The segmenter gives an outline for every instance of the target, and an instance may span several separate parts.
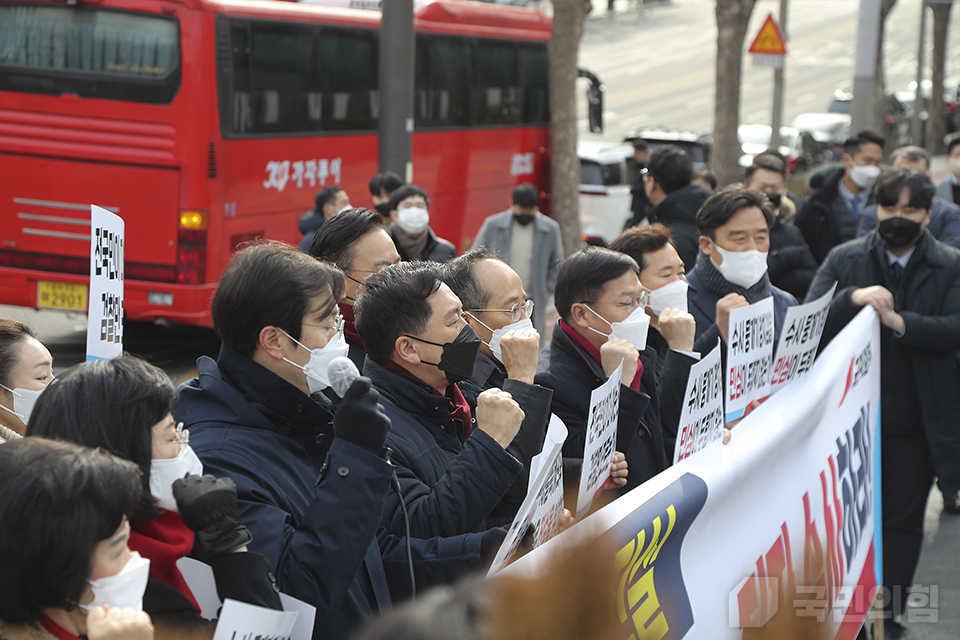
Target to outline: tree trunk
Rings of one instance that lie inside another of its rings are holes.
[[[946,52],[948,45],[948,31],[950,15],[952,4],[931,4],[933,21],[932,91],[930,101],[927,107],[928,114],[927,147],[933,154],[943,154],[946,150],[944,139],[946,132],[946,121],[942,103],[942,99]]]
[[[742,152],[737,133],[739,122],[739,107],[742,57],[747,26],[756,0],[716,0],[717,39],[716,82],[714,130],[714,139],[710,165],[721,186],[732,184],[739,179],[738,159]]]
[[[585,19],[591,8],[590,0],[554,0],[554,10],[551,41],[549,45],[550,67],[551,147],[551,217],[559,222],[565,255],[569,255],[580,248],[581,238],[579,194],[580,170],[577,149],[577,119],[576,86],[578,75],[578,51],[584,28]]]
[[[882,0],[881,7],[878,43],[874,107],[873,128],[884,135],[889,140],[885,151],[889,152],[895,147],[900,145],[898,130],[899,118],[892,125],[888,125],[886,118],[890,111],[885,89],[884,58],[885,23],[888,16],[897,0]],[[852,136],[858,132],[851,131]]]

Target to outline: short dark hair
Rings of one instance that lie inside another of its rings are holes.
[[[474,269],[478,263],[484,260],[499,260],[485,247],[481,246],[473,249],[445,264],[442,276],[443,280],[460,299],[464,310],[485,308],[491,296],[491,292],[478,282],[474,274]]]
[[[623,253],[600,247],[588,247],[573,254],[564,261],[558,270],[555,291],[555,301],[557,310],[561,318],[566,322],[570,321],[571,307],[576,303],[594,301],[601,294],[606,283],[621,276],[629,271],[633,271],[639,277],[640,268],[633,258]]]
[[[701,178],[709,184],[711,189],[715,191],[719,184],[717,176],[708,168],[695,169],[695,177]]]
[[[734,185],[725,188],[710,197],[703,205],[697,215],[696,222],[699,233],[715,241],[715,230],[727,222],[738,212],[744,208],[756,207],[760,209],[766,221],[768,228],[772,227],[775,219],[770,203],[762,192]]]
[[[863,144],[870,143],[876,144],[884,149],[886,141],[884,137],[877,131],[870,129],[866,129],[859,132],[854,136],[848,139],[844,143],[844,149],[846,153],[852,156],[859,152]]]
[[[960,145],[960,132],[950,137],[947,142],[947,154],[949,155],[952,151],[954,147]]]
[[[776,157],[771,155],[767,155],[761,156],[756,156],[752,165],[745,170],[744,179],[748,184],[757,170],[764,170],[774,172],[779,174],[785,178],[786,176],[786,165]]]
[[[785,172],[788,167],[788,163],[787,158],[776,149],[771,147],[761,152],[754,157],[754,163],[766,168],[768,167],[761,161],[765,161],[771,163],[771,166],[782,166]],[[770,170],[776,170],[771,168]]]
[[[887,170],[881,173],[874,187],[874,191],[877,205],[884,207],[892,207],[897,204],[903,189],[909,189],[909,207],[930,210],[936,191],[936,186],[927,173],[905,168]]]
[[[429,209],[429,199],[425,191],[417,185],[408,184],[400,187],[391,194],[389,206],[391,211],[396,210],[399,204],[404,200],[413,196],[418,195],[423,197],[428,209]]]
[[[355,323],[368,355],[374,361],[388,360],[393,355],[397,338],[405,334],[418,334],[423,332],[433,311],[427,300],[440,287],[443,267],[440,263],[414,261],[390,265],[373,274],[366,280],[364,289],[355,302]]]
[[[927,170],[931,169],[933,160],[932,155],[929,151],[922,147],[914,145],[908,145],[896,149],[891,153],[890,160],[891,163],[895,162],[898,158],[902,158],[907,161],[914,163],[921,161],[925,163]]]
[[[317,232],[311,243],[309,253],[316,258],[334,264],[343,271],[350,269],[355,255],[354,243],[367,233],[377,229],[383,229],[386,221],[378,212],[363,208],[356,208],[341,213],[324,223]]]
[[[138,504],[141,484],[137,467],[104,451],[87,449],[73,444],[34,438],[27,438],[0,445],[0,558],[0,619],[11,624],[35,623],[46,608],[73,609],[86,588],[97,543],[114,535],[125,516],[129,516]]]
[[[663,145],[653,150],[647,164],[648,175],[654,178],[664,192],[669,194],[690,184],[694,175],[694,165],[693,160],[689,153],[674,145]]]
[[[20,356],[19,351],[24,341],[28,338],[36,338],[36,333],[30,326],[20,321],[6,318],[0,318],[0,384],[12,388],[10,373],[13,367],[19,362]]]
[[[659,222],[651,225],[642,226],[638,225],[630,228],[621,233],[607,248],[626,254],[636,261],[641,270],[646,267],[646,260],[644,254],[662,249],[668,244],[672,244],[672,237],[668,228]]]
[[[232,257],[222,275],[212,300],[211,313],[215,331],[226,346],[247,357],[252,357],[258,343],[260,331],[266,326],[275,326],[284,330],[293,338],[299,340],[304,316],[308,311],[312,299],[318,296],[329,296],[328,314],[343,294],[345,287],[342,272],[332,265],[320,261],[284,243],[259,241],[242,246]]]
[[[338,193],[344,190],[340,185],[331,185],[324,188],[317,192],[315,199],[315,207],[318,213],[322,213],[322,209],[324,205],[331,203],[335,200]]]
[[[648,146],[647,141],[641,138],[634,138],[630,141],[632,145],[635,150],[647,150]]]
[[[529,183],[524,183],[517,186],[514,190],[512,196],[512,200],[513,204],[525,209],[537,208],[539,204],[539,192],[533,184]]]
[[[393,193],[398,188],[404,184],[403,179],[397,174],[391,171],[386,171],[378,173],[371,177],[368,187],[371,195],[379,196],[383,190],[389,195]]]
[[[27,435],[66,441],[92,448],[100,448],[136,464],[141,470],[141,502],[133,518],[147,522],[161,513],[156,508],[156,500],[151,496],[149,483],[152,457],[153,426],[175,411],[178,401],[177,391],[167,375],[160,369],[134,356],[126,354],[114,359],[78,364],[59,376],[38,399],[27,426]]]

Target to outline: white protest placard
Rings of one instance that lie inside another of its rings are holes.
[[[622,365],[609,378],[604,384],[592,391],[578,496],[576,517],[579,521],[587,514],[598,491],[609,476],[615,452],[619,411],[620,388],[622,373]]]
[[[86,360],[110,359],[121,355],[123,327],[124,222],[121,217],[95,205],[91,205],[91,249]]]
[[[684,397],[674,455],[674,464],[699,451],[712,442],[722,439],[724,423],[724,404],[723,373],[721,360],[720,339],[718,338],[716,347],[699,362],[691,367]]]
[[[726,371],[726,391],[725,400],[726,422],[742,418],[747,405],[754,400],[764,400],[770,393],[771,363],[773,354],[775,331],[773,298],[769,297],[747,306],[730,311],[729,320]]]
[[[220,609],[223,604],[219,597],[212,567],[198,560],[188,557],[182,557],[177,562],[177,567],[201,609],[200,613],[202,617],[208,620],[215,620]],[[299,613],[291,633],[291,640],[312,640],[316,611],[315,607],[284,593],[280,593],[279,597],[284,611]]]
[[[491,565],[488,575],[492,575],[502,569],[518,548],[528,527],[532,522],[535,526],[534,549],[556,535],[563,510],[562,445],[567,435],[567,430],[560,419],[552,415],[542,451],[531,462],[531,479],[528,485],[528,493],[513,522]]]
[[[258,638],[274,640],[290,640],[292,636],[292,631],[299,613],[278,611],[239,602],[228,598],[224,603],[219,616],[213,640],[254,640]]]
[[[825,325],[830,303],[836,288],[836,282],[831,289],[818,299],[809,303],[788,308],[776,352],[771,383],[771,395],[782,389],[785,385],[808,372],[813,364]]]

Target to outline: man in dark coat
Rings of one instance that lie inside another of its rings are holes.
[[[472,250],[448,263],[443,274],[444,281],[461,301],[467,322],[482,340],[473,375],[458,385],[472,410],[476,409],[478,396],[487,389],[501,389],[509,393],[525,413],[519,433],[505,449],[524,465],[512,486],[491,513],[491,522],[508,526],[527,495],[530,459],[541,452],[549,420],[553,390],[534,384],[538,361],[540,338],[531,321],[533,301],[527,300],[520,277],[509,265],[495,257],[482,246]]]
[[[810,250],[819,265],[831,249],[841,243],[856,237],[857,223],[862,212],[872,201],[872,190],[884,158],[885,139],[877,132],[865,129],[844,143],[843,169],[835,172],[817,192],[801,205],[793,221],[802,233]]]
[[[693,269],[697,261],[699,235],[696,225],[697,211],[712,194],[708,189],[692,181],[694,174],[693,158],[685,151],[673,145],[664,145],[654,150],[650,155],[645,181],[645,189],[651,205],[646,211],[649,224],[660,222],[669,228],[676,248],[688,272]]]
[[[392,193],[389,205],[391,225],[388,232],[394,241],[402,261],[414,261],[421,260],[439,262],[445,262],[458,255],[452,243],[437,236],[429,225],[429,199],[425,191],[417,185],[404,185]]]
[[[625,454],[629,474],[622,493],[635,488],[664,469],[667,464],[661,422],[661,409],[677,416],[670,421],[678,421],[690,368],[698,359],[670,350],[662,376],[661,387],[670,391],[661,400],[656,383],[657,350],[646,344],[646,328],[650,320],[645,312],[648,292],[640,285],[638,264],[626,254],[595,247],[574,254],[563,263],[558,274],[556,303],[560,318],[553,332],[551,343],[542,353],[535,382],[554,390],[552,410],[567,426],[568,436],[563,446],[563,456],[579,465],[584,453],[591,392],[606,381],[617,369],[622,369],[616,450]]]
[[[341,212],[350,209],[349,197],[343,188],[338,185],[332,185],[319,190],[315,197],[315,207],[303,215],[298,224],[298,228],[303,237],[298,245],[303,252],[307,252],[315,235],[325,222]]]
[[[875,307],[881,321],[881,443],[884,586],[893,589],[892,602],[884,605],[896,618],[903,610],[922,547],[925,504],[935,474],[944,497],[945,508],[957,511],[960,485],[960,430],[956,427],[960,410],[960,370],[957,353],[960,348],[960,252],[934,239],[927,229],[935,186],[927,174],[902,168],[882,173],[876,185],[879,225],[876,231],[834,249],[820,268],[808,294],[808,300],[823,295],[836,282],[837,288],[829,311],[822,344],[826,344],[864,305]],[[891,636],[902,637],[902,628],[892,623]]]
[[[281,590],[317,608],[314,638],[349,638],[358,625],[391,607],[392,595],[400,598],[411,591],[406,544],[379,526],[394,470],[383,457],[385,437],[390,425],[368,380],[357,380],[346,393],[334,417],[319,387],[325,386],[325,373],[312,370],[313,351],[340,343],[336,301],[344,291],[341,272],[293,248],[266,243],[239,251],[231,260],[218,285],[211,308],[215,330],[224,342],[217,363],[205,356],[198,360],[199,376],[181,386],[177,416],[191,431],[191,444],[209,474],[231,477],[236,484],[241,518],[254,537],[249,548],[268,558]],[[454,580],[459,575],[482,568],[479,540],[466,538],[410,541],[417,580],[421,586]]]
[[[939,196],[939,188],[938,195],[934,196],[932,203],[930,221],[927,228],[936,239],[956,248],[960,248],[960,206]],[[895,150],[891,156],[891,168],[905,168],[917,170],[930,175],[930,168],[932,161],[932,155],[925,148],[914,146],[907,146]],[[877,226],[877,205],[871,205],[864,212],[859,221],[857,237],[862,237],[874,230]]]
[[[775,218],[770,230],[770,245],[767,263],[769,278],[773,285],[789,293],[799,300],[804,298],[818,266],[807,246],[800,231],[782,215],[781,206],[791,201],[785,198],[786,165],[774,156],[760,156],[745,172],[744,185],[748,188],[763,192],[772,205]]]
[[[774,303],[775,334],[778,340],[787,308],[797,304],[797,300],[791,295],[771,285],[768,275],[766,262],[770,245],[769,231],[774,219],[769,202],[763,194],[756,191],[739,187],[728,187],[710,198],[698,214],[697,222],[700,233],[700,253],[696,268],[687,274],[689,311],[695,318],[697,327],[694,350],[704,354],[716,346],[718,336],[726,345],[730,312],[772,296]]]
[[[393,423],[388,439],[408,518],[396,496],[390,496],[384,515],[384,526],[402,536],[407,518],[412,535],[424,537],[479,533],[484,535],[484,550],[495,549],[504,537],[503,529],[492,530],[488,517],[521,471],[522,464],[506,451],[520,428],[524,413],[510,395],[494,388],[479,395],[476,411],[472,412],[457,383],[472,375],[480,341],[466,322],[460,301],[441,280],[443,266],[431,263],[402,263],[385,268],[368,279],[356,306],[357,327],[368,352],[364,372],[380,392],[385,411]]]
[[[363,368],[366,353],[355,325],[354,304],[366,279],[372,274],[387,266],[400,262],[400,257],[393,241],[385,229],[386,219],[377,212],[361,208],[357,208],[340,214],[323,226],[317,233],[309,249],[309,253],[316,258],[336,265],[344,273],[345,292],[338,304],[344,323],[344,335],[349,347],[348,355],[360,372]]]
[[[634,151],[635,174],[631,186],[631,216],[623,227],[627,229],[641,223],[646,217],[646,213],[650,203],[646,193],[644,176],[649,156],[648,145],[645,140],[638,138],[631,141]]]

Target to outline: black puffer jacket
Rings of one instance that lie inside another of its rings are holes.
[[[690,184],[668,195],[666,199],[648,211],[647,218],[651,224],[659,222],[667,226],[672,234],[673,242],[680,257],[683,261],[687,272],[691,271],[696,265],[697,256],[699,252],[699,233],[696,223],[697,212],[711,195],[709,190],[697,183]]]

